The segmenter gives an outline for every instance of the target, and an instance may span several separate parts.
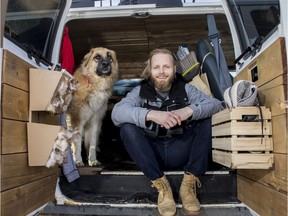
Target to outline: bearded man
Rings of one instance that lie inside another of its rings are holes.
[[[187,215],[199,214],[201,206],[196,195],[196,185],[201,186],[201,184],[198,177],[206,172],[208,165],[208,159],[211,152],[211,116],[223,109],[220,101],[214,98],[209,97],[191,85],[186,83],[181,80],[176,78],[176,66],[172,53],[166,49],[155,49],[150,53],[150,57],[148,61],[148,78],[130,92],[119,102],[114,107],[112,113],[112,119],[115,125],[121,127],[120,131],[120,135],[124,145],[132,159],[141,170],[152,182],[152,186],[156,188],[158,192],[158,210],[160,215],[165,216],[171,216],[176,215],[176,205],[173,196],[172,190],[164,172],[168,170],[180,170],[185,171],[179,192],[179,197],[182,203],[182,210]]]

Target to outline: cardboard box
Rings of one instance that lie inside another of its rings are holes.
[[[51,108],[51,103],[55,97],[59,96],[58,92],[61,87],[62,81],[69,79],[73,80],[73,76],[69,74],[70,73],[63,71],[43,70],[31,68],[29,69],[30,91],[30,104],[29,109],[32,111],[46,111],[44,110],[51,111],[47,109],[49,105]],[[55,109],[53,109],[55,113],[62,113],[61,107],[55,107]]]
[[[47,105],[49,105],[63,79],[64,76],[71,76],[62,71],[45,70],[30,68],[29,71],[29,111],[29,121],[27,124],[28,152],[28,160],[29,166],[45,166],[49,157],[56,139],[61,127],[60,125],[55,125],[55,120],[50,120],[56,116],[56,115],[48,119],[48,114],[46,119],[40,119],[41,115],[39,113],[47,111]],[[56,124],[60,124],[60,120],[59,122]],[[54,124],[50,123],[54,122]]]
[[[61,126],[55,125],[51,125],[35,123],[27,123],[27,127],[28,135],[27,133],[28,141],[28,158],[29,166],[45,166],[47,162],[53,147],[55,141],[60,130]]]
[[[272,129],[271,120],[271,113],[268,108],[261,107],[261,113],[259,107],[238,107],[231,109],[226,109],[212,116],[212,153],[213,161],[233,169],[266,169],[271,168],[274,162],[273,151]]]
[[[41,111],[46,110],[47,105],[49,104],[54,93],[62,76],[62,73],[58,71],[42,70],[38,69],[30,68],[29,72],[30,90],[30,105],[29,109],[32,111]]]

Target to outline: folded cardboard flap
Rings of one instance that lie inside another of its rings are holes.
[[[48,70],[44,70],[31,68],[29,71],[30,75],[30,111],[48,111],[54,113],[61,113],[66,111],[68,106],[72,99],[72,94],[76,89],[77,83],[73,76],[64,70],[58,71]]]
[[[29,166],[45,166],[52,150],[55,140],[57,137],[57,135],[60,130],[61,126],[55,125],[49,125],[45,124],[33,123],[29,122],[28,124],[27,122],[27,128],[28,134],[27,132],[28,140],[28,158]]]
[[[53,96],[55,90],[62,76],[62,73],[58,71],[47,70],[43,70],[31,68],[29,70],[30,92],[30,110],[37,111],[46,110],[46,107],[50,101]]]

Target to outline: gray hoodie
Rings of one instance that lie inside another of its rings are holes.
[[[143,108],[144,103],[144,99],[139,96],[141,86],[137,86],[130,92],[119,102],[115,105],[112,111],[112,120],[116,126],[121,126],[122,123],[130,123],[134,124],[139,127],[146,129],[148,129],[146,125],[146,116],[149,111],[147,108]],[[189,84],[186,84],[185,87],[189,102],[189,106],[193,111],[192,120],[196,120],[203,119],[209,117],[223,109],[221,102],[218,99],[210,97],[198,90],[193,86]],[[162,103],[160,99],[156,101],[152,105],[160,107]]]

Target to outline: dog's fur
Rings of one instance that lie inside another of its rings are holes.
[[[73,98],[67,110],[67,114],[70,118],[72,128],[76,128],[84,139],[85,146],[88,157],[88,162],[89,166],[96,166],[100,164],[96,157],[96,153],[99,135],[101,130],[102,120],[106,112],[108,100],[111,95],[114,83],[118,80],[118,62],[116,57],[116,53],[112,50],[100,47],[90,49],[90,52],[84,56],[81,66],[75,71],[74,76],[78,83],[77,88],[73,96]],[[84,166],[81,154],[81,141],[72,145],[74,160],[77,166]]]

